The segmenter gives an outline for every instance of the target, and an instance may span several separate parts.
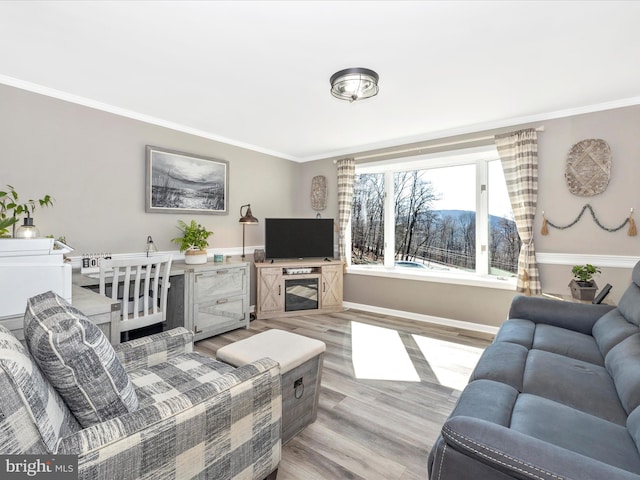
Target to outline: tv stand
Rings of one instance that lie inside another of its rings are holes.
[[[342,311],[343,291],[343,262],[339,260],[323,259],[316,260],[272,261],[255,264],[257,284],[256,311],[256,318],[261,319],[320,313],[329,313]]]

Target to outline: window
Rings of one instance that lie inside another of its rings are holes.
[[[520,242],[512,213],[501,164],[494,147],[485,147],[414,159],[357,166],[351,220],[351,264],[386,267],[405,272],[425,273],[430,271],[498,276],[503,277],[516,276]]]

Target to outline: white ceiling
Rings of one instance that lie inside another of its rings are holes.
[[[279,2],[265,1],[0,1],[0,83],[5,83],[298,161],[305,161],[468,132],[620,106],[640,104],[640,2],[600,1],[289,1]],[[351,104],[331,97],[328,78],[339,69],[365,66],[380,74],[380,93],[374,98]]]

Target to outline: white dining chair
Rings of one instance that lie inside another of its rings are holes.
[[[167,297],[172,259],[172,255],[157,255],[157,256],[127,259],[107,259],[102,261],[100,265],[99,282],[99,293],[119,301],[121,305],[121,320],[119,324],[119,332],[124,334],[124,341],[128,340],[128,332],[137,329],[160,323],[166,322],[167,308]]]

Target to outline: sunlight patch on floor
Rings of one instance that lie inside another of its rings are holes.
[[[483,351],[483,349],[417,335],[412,335],[414,339],[435,375],[439,383],[444,386],[458,390],[462,390],[467,385],[470,375],[475,367]]]
[[[351,321],[352,351],[352,358],[355,376],[359,379],[407,381],[419,382],[420,378],[412,362],[399,334],[396,330]]]

